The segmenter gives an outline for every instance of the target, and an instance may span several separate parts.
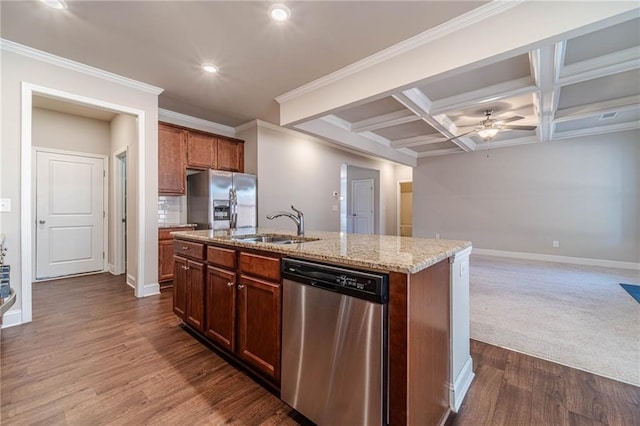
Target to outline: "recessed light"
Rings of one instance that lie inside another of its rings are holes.
[[[283,4],[273,4],[269,9],[269,15],[274,21],[281,22],[288,20],[291,14],[289,8]]]
[[[65,9],[67,9],[67,4],[65,0],[40,0],[42,3],[52,8],[60,10]]]
[[[203,70],[210,73],[214,73],[218,72],[218,68],[216,66],[209,64],[203,64],[202,67]]]
[[[612,119],[616,117],[618,114],[617,110],[616,112],[611,112],[605,113],[600,116],[600,120]]]

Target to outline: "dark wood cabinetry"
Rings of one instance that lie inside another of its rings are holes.
[[[186,144],[187,132],[183,129],[177,128],[160,122],[158,132],[158,193],[164,195],[181,195],[185,194],[186,171]]]
[[[159,264],[158,275],[158,279],[161,289],[163,289],[171,286],[174,275],[174,255],[173,238],[170,232],[179,231],[187,231],[194,230],[194,227],[178,227],[174,228],[160,228],[158,231],[158,243],[159,253],[158,260]]]
[[[205,282],[204,244],[198,243],[174,240],[174,270],[173,311],[188,324],[200,332],[204,331],[205,309]]]
[[[235,172],[244,172],[244,143],[237,140],[219,138],[217,142],[217,168],[223,170]]]
[[[217,168],[217,138],[213,136],[204,133],[189,131],[187,141],[187,166],[191,168],[202,169],[210,168],[215,169]]]
[[[206,247],[206,274],[201,272],[199,263],[196,259],[204,258],[205,253],[201,243],[183,240],[175,240],[174,312],[213,343],[231,353],[245,365],[277,385],[280,380],[281,312],[280,255],[257,252],[247,252],[224,246],[210,245]],[[205,277],[204,286],[200,285],[199,277]],[[199,316],[202,307],[203,317]]]

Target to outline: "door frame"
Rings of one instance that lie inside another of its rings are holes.
[[[34,147],[32,149],[33,158],[34,164],[37,159],[37,153],[41,152],[93,158],[97,158],[103,160],[103,169],[105,173],[103,180],[103,252],[104,254],[102,272],[108,271],[108,253],[109,235],[108,216],[109,208],[108,185],[109,181],[108,160],[108,156],[99,154],[87,153],[50,148]],[[32,222],[32,240],[33,246],[31,252],[33,256],[32,269],[32,279],[34,282],[49,281],[47,280],[62,278],[60,277],[37,279],[36,272],[37,257],[36,256],[36,232],[37,198],[36,187],[37,167],[33,167],[32,180],[34,189],[31,194],[32,202],[31,214],[33,218]],[[72,274],[75,276],[84,274]]]
[[[113,152],[112,159],[113,178],[114,182],[113,194],[114,222],[112,231],[113,253],[113,263],[111,272],[115,275],[120,275],[126,272],[126,251],[125,247],[126,243],[126,239],[122,237],[126,226],[122,221],[124,218],[122,213],[123,188],[129,180],[127,175],[127,181],[123,182],[122,180],[123,164],[121,158],[124,156],[126,160],[124,171],[128,176],[128,167],[129,157],[128,146],[125,146]],[[128,203],[127,210],[124,215],[128,217]]]
[[[33,262],[32,251],[32,232],[31,223],[35,220],[32,216],[32,197],[33,187],[31,182],[33,165],[32,152],[32,130],[33,96],[37,95],[54,98],[68,102],[87,105],[120,113],[126,113],[137,117],[137,152],[141,155],[137,155],[137,196],[135,200],[137,207],[137,233],[136,237],[137,247],[137,264],[135,292],[135,297],[145,297],[145,213],[145,188],[146,174],[144,153],[146,152],[145,111],[97,99],[34,84],[22,81],[21,90],[21,182],[20,186],[21,208],[22,215],[20,227],[21,233],[21,263],[20,267],[21,279],[21,323],[32,322],[32,266]]]
[[[401,183],[412,183],[414,180],[398,180],[396,187],[396,231],[398,236],[402,235],[401,234]]]

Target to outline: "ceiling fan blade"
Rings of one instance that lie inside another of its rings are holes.
[[[507,123],[523,119],[525,118],[521,116],[514,116],[501,120],[497,120],[498,124]]]
[[[505,126],[500,126],[501,129],[506,130],[534,130],[538,127],[536,126],[527,126],[521,125],[523,126],[515,125],[507,125]]]
[[[474,133],[478,130],[475,129],[474,130],[464,133],[461,134],[443,141],[437,143],[439,143],[448,142],[459,138],[469,134]]]

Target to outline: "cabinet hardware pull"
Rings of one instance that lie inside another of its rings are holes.
[[[183,245],[182,250],[187,250],[190,248],[188,246],[184,246]]]
[[[184,266],[181,267],[185,270],[191,269],[187,266],[182,265]]]
[[[239,286],[238,284],[238,289],[241,290],[245,287],[244,285],[240,284]]]
[[[233,286],[233,282],[228,282],[227,285],[228,287],[232,287]]]

